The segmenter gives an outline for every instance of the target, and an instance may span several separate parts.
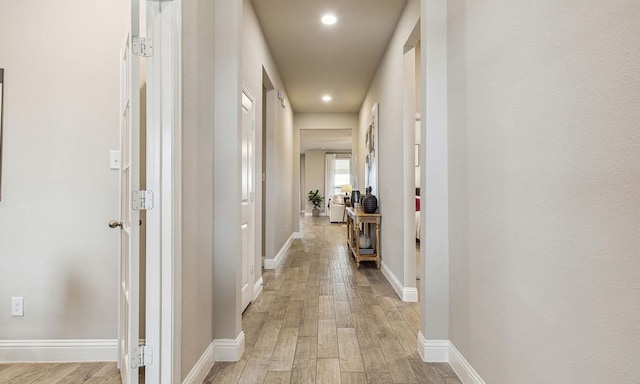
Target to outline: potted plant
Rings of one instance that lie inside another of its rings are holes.
[[[320,208],[322,207],[322,203],[324,199],[324,197],[319,194],[319,190],[316,189],[315,191],[311,190],[308,194],[308,201],[312,203],[314,208],[313,207],[312,213],[313,217],[318,217],[320,212]]]

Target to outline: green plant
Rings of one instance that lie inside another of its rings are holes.
[[[319,190],[315,190],[315,191],[311,190],[308,194],[308,201],[312,203],[315,209],[319,209],[322,207],[322,203],[324,199],[324,197],[319,194]]]

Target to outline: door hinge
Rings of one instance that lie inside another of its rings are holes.
[[[153,356],[152,347],[143,345],[137,349],[137,353],[132,357],[131,362],[131,368],[133,369],[137,368],[151,365],[153,362]]]
[[[132,210],[148,210],[152,209],[154,205],[153,192],[150,190],[141,190],[137,191],[132,191]]]
[[[133,36],[132,41],[133,54],[137,56],[145,57],[149,57],[153,56],[154,49],[153,40],[150,38],[146,38],[137,36]]]

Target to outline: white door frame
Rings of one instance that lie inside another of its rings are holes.
[[[147,1],[147,37],[153,39],[154,55],[148,59],[147,74],[147,188],[154,193],[154,208],[147,212],[146,333],[146,345],[153,348],[153,363],[145,369],[145,382],[162,384],[179,383],[181,378],[180,366],[181,254],[181,135],[181,93],[181,0],[167,1]]]
[[[258,297],[255,293],[255,276],[256,270],[255,266],[256,254],[256,241],[255,237],[256,221],[256,203],[255,199],[256,195],[255,177],[256,163],[256,133],[255,129],[256,123],[256,98],[246,84],[242,82],[242,93],[252,102],[252,109],[250,115],[252,127],[249,133],[249,140],[251,148],[251,154],[249,166],[249,179],[250,183],[249,188],[249,207],[250,211],[249,226],[249,233],[248,237],[250,242],[249,251],[249,256],[248,265],[243,265],[242,268],[248,268],[248,279],[250,300],[248,304],[254,301]],[[242,310],[247,309],[243,300]]]

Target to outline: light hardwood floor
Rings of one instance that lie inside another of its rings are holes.
[[[248,307],[243,316],[243,324],[246,340],[246,349],[241,361],[234,363],[215,363],[204,383],[293,383],[339,384],[390,383],[462,384],[447,364],[422,362],[417,352],[417,333],[419,329],[419,303],[402,303],[384,276],[375,267],[373,263],[362,263],[359,271],[348,254],[346,244],[346,228],[340,224],[330,224],[326,217],[315,218],[305,217],[300,224],[303,238],[294,240],[281,267],[275,271],[265,271],[263,277],[266,285],[260,297]]]
[[[246,338],[246,350],[240,361],[235,363],[215,363],[204,383],[248,383],[291,384],[311,383],[324,384],[403,383],[462,384],[447,363],[423,363],[417,352],[416,340],[419,327],[419,304],[402,302],[380,271],[371,263],[363,262],[359,271],[347,253],[346,240],[346,228],[340,224],[330,224],[327,217],[315,218],[306,217],[300,222],[304,238],[294,240],[283,265],[275,271],[266,271],[263,276],[266,284],[260,297],[248,307],[243,316],[243,326]],[[115,363],[68,364],[0,364],[0,383],[41,384],[65,384],[85,383],[121,384]]]
[[[23,384],[74,384],[78,383],[93,384],[119,384],[121,383],[118,369],[115,362],[97,362],[95,363],[54,363],[32,364],[0,364],[0,383]]]

